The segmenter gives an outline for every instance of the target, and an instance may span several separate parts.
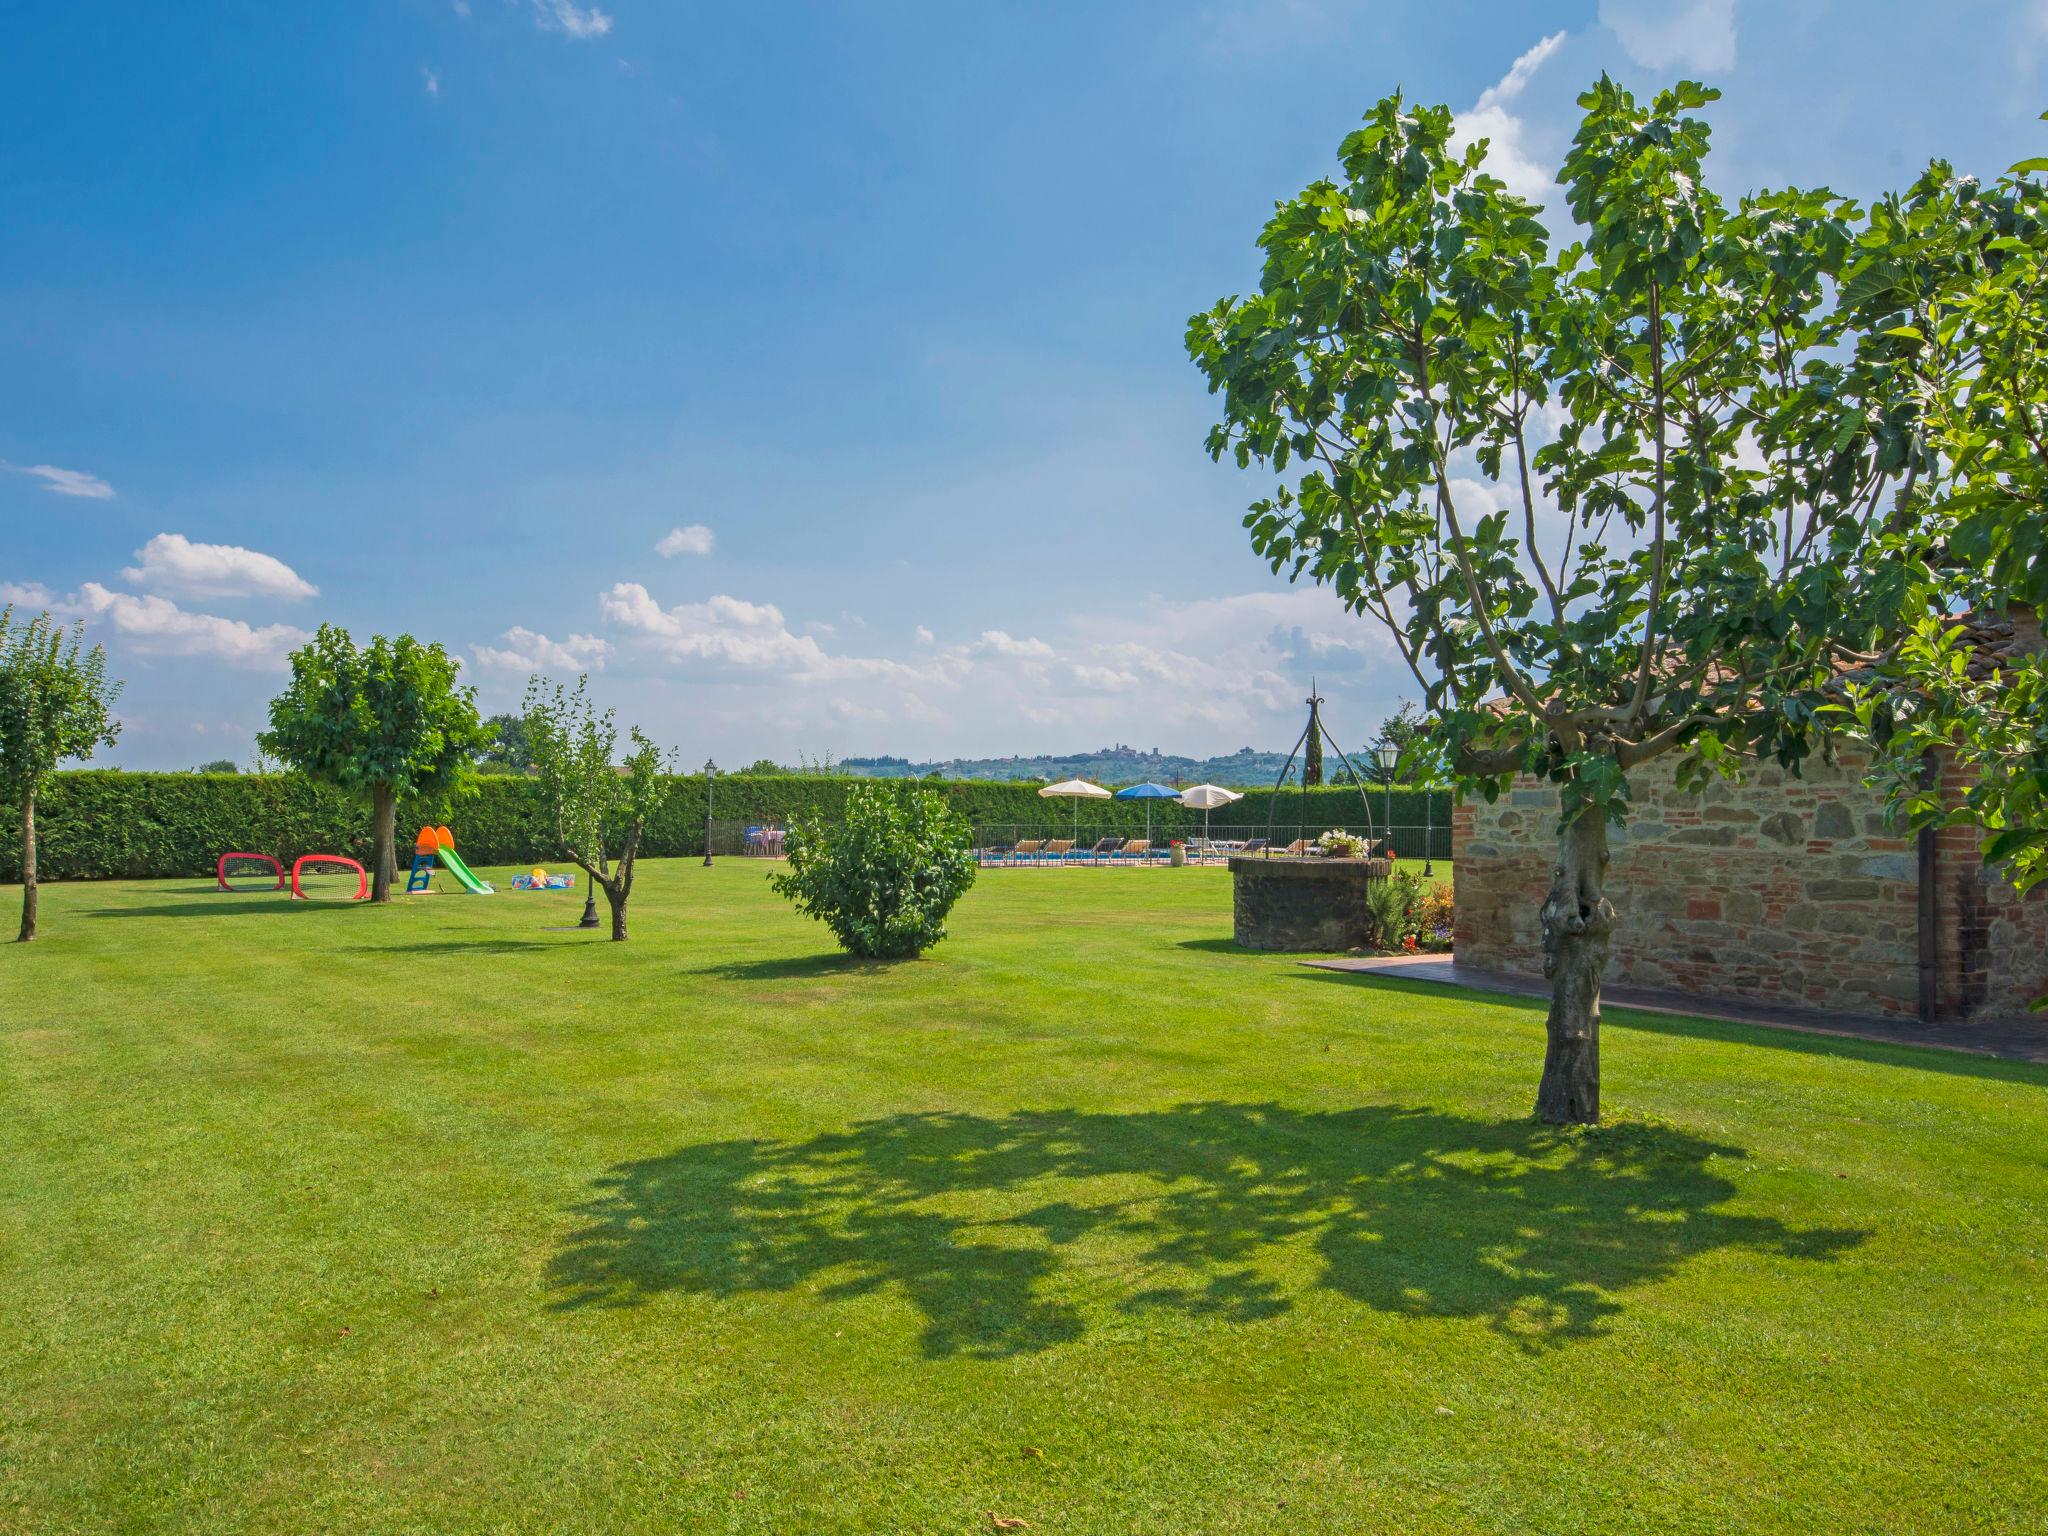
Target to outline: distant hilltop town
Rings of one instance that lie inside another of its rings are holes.
[[[1248,746],[1226,756],[1198,759],[1116,745],[1085,753],[916,762],[900,757],[854,757],[837,760],[835,767],[846,774],[880,778],[925,777],[934,773],[946,779],[1015,780],[1056,780],[1077,777],[1112,785],[1152,781],[1181,787],[1206,782],[1232,787],[1271,785],[1286,762],[1286,753],[1258,751]]]

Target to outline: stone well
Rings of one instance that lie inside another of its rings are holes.
[[[1254,950],[1336,952],[1366,945],[1371,925],[1365,896],[1371,883],[1388,879],[1392,867],[1387,859],[1236,855],[1229,860],[1233,881],[1234,939],[1239,946]]]

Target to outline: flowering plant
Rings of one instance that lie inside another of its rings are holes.
[[[1364,839],[1341,830],[1326,831],[1316,840],[1316,850],[1322,857],[1337,858],[1352,858],[1365,856],[1367,844]]]

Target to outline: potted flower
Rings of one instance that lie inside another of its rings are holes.
[[[1183,841],[1176,839],[1170,842],[1170,867],[1184,867],[1187,863],[1187,852]]]
[[[1320,856],[1327,858],[1361,858],[1366,852],[1366,840],[1341,830],[1332,830],[1324,833],[1316,840],[1316,850]]]

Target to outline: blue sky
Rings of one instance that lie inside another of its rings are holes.
[[[1202,454],[1209,402],[1180,345],[1188,313],[1256,281],[1255,233],[1272,203],[1332,166],[1336,142],[1386,89],[1450,103],[1535,188],[1569,139],[1575,94],[1604,68],[1645,89],[1685,74],[1720,85],[1714,177],[1724,191],[1797,180],[1864,196],[1905,181],[1932,154],[1989,175],[2048,141],[2048,0],[1592,0],[1571,4],[1303,0],[732,6],[645,0],[402,0],[345,7],[77,4],[16,8],[0,63],[0,587],[86,620],[127,682],[120,764],[156,768],[248,754],[289,647],[321,621],[441,640],[462,657],[487,709],[515,706],[528,671],[592,668],[600,695],[693,761],[888,751],[928,757],[1130,744],[1199,753],[1291,741],[1312,671],[1342,732],[1359,738],[1411,688],[1366,623],[1265,573],[1238,524],[1253,485]]]

